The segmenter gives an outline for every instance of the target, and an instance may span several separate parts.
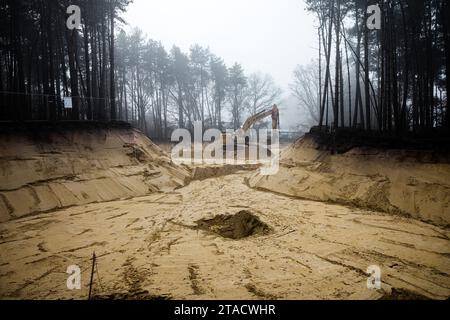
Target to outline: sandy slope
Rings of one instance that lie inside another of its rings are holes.
[[[90,125],[80,129],[62,126],[58,129],[47,130],[44,125],[33,131],[17,129],[0,133],[0,222],[54,209],[146,195],[152,192],[164,190],[171,190],[183,184],[189,172],[173,165],[167,155],[140,132],[124,125],[115,127],[100,125]]]
[[[2,135],[0,145],[0,299],[83,299],[87,298],[92,252],[98,255],[98,267],[94,279],[94,294],[98,297],[148,299],[165,297],[179,299],[334,299],[425,298],[444,299],[450,298],[450,255],[449,206],[449,162],[431,154],[393,151],[387,152],[357,149],[343,155],[333,156],[317,149],[313,141],[305,139],[284,151],[280,173],[276,176],[262,177],[255,172],[235,172],[254,168],[222,166],[200,167],[189,170],[173,165],[165,153],[137,131],[125,127],[91,128],[79,130],[65,128],[32,136],[26,132]],[[81,266],[83,288],[79,291],[71,291],[66,288],[67,267],[74,264]],[[378,264],[382,271],[382,291],[367,290],[367,267]]]
[[[269,298],[286,299],[377,299],[387,294],[404,297],[424,296],[429,298],[444,299],[450,297],[450,231],[412,219],[318,202],[306,201],[251,189],[246,184],[249,174],[244,173],[224,177],[193,182],[189,185],[176,191],[109,203],[84,205],[0,224],[0,298],[83,299],[87,297],[91,255],[94,250],[99,257],[94,289],[96,295],[138,298],[166,297],[184,299],[265,299]],[[252,213],[273,230],[269,234],[263,233],[238,240],[224,238],[213,232],[197,228],[197,221],[225,214],[232,215],[243,210]],[[79,291],[66,290],[66,267],[72,264],[81,265],[83,289]],[[382,271],[383,291],[368,291],[366,270],[369,265],[379,265]]]
[[[348,204],[390,213],[410,216],[428,222],[444,226],[450,225],[450,160],[448,156],[438,155],[431,152],[419,151],[381,150],[366,148],[356,148],[344,154],[332,155],[327,151],[320,150],[312,137],[308,136],[294,144],[281,154],[281,171],[275,176],[265,177],[255,173],[249,182],[252,187],[307,199]]]

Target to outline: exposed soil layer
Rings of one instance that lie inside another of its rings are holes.
[[[124,124],[81,123],[77,124],[32,124],[22,126],[16,125],[2,126],[0,132],[0,222],[71,206],[77,206],[97,202],[104,202],[146,195],[155,192],[169,191],[181,186],[190,175],[188,170],[175,166],[163,151],[140,132]]]
[[[249,212],[244,210],[239,212],[234,215],[221,215],[217,216],[212,219],[204,219],[197,221],[198,229],[207,231],[218,234],[223,237],[237,240],[251,236],[268,234],[270,231],[270,227],[264,223],[256,216]]]
[[[321,130],[317,127],[314,127],[308,136],[315,139],[313,140],[324,149],[332,150],[338,153],[345,153],[355,148],[369,148],[383,150],[409,150],[416,151],[418,150],[432,152],[448,157],[450,154],[450,131],[444,128],[412,133],[403,133],[399,135],[395,133],[381,133],[377,130],[373,131],[368,131],[359,129],[339,128],[336,132],[332,133],[325,129]]]
[[[282,152],[280,159],[280,171],[274,176],[265,176],[255,173],[249,180],[249,185],[254,188],[283,194],[300,198],[345,204],[389,213],[397,215],[413,217],[428,222],[444,226],[450,225],[450,156],[431,150],[421,150],[379,149],[364,147],[355,147],[341,154],[332,154],[326,144],[318,144],[317,139],[314,135],[309,134]]]
[[[202,165],[200,166],[192,166],[192,180],[203,180],[217,177],[224,176],[236,173],[240,171],[251,171],[259,169],[259,165]]]

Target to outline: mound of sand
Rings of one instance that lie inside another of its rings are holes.
[[[183,185],[185,180],[190,174],[187,170],[174,165],[165,153],[140,132],[124,124],[113,125],[89,124],[68,124],[54,125],[31,125],[2,127],[0,134],[0,222],[6,221],[41,212],[49,211],[60,208],[141,196],[154,192],[172,190]]]
[[[383,150],[372,148],[354,148],[345,153],[334,155],[320,147],[316,142],[313,135],[309,134],[295,143],[283,152],[281,156],[280,170],[277,175],[264,177],[256,173],[249,179],[249,185],[255,188],[306,199],[333,202],[352,205],[390,213],[407,215],[425,221],[444,226],[450,225],[450,160],[448,156],[442,156],[430,151],[398,150]]]

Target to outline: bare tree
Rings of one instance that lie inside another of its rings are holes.
[[[271,75],[267,74],[257,73],[252,73],[248,78],[247,98],[246,103],[246,109],[253,115],[257,113],[263,109],[271,106],[279,100],[282,93],[282,90],[278,87],[276,85]]]
[[[290,84],[290,88],[293,95],[296,99],[300,109],[305,113],[307,124],[319,123],[321,115],[320,91],[318,67],[313,63],[310,64],[305,66],[297,66],[294,72],[294,79],[292,84]]]
[[[229,84],[228,97],[230,105],[232,116],[232,120],[234,129],[237,130],[241,123],[241,117],[245,107],[245,103],[247,96],[247,91],[248,83],[241,65],[236,63],[229,69]]]

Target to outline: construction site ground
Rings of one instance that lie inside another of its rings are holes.
[[[406,215],[389,213],[335,201],[313,201],[278,190],[255,186],[257,173],[250,168],[218,171],[199,168],[203,173],[184,184],[170,189],[158,188],[147,194],[107,201],[97,201],[32,213],[9,219],[0,224],[0,299],[87,299],[94,251],[96,256],[96,265],[92,286],[94,298],[103,299],[387,299],[448,299],[450,295],[450,232],[448,227]],[[81,268],[81,290],[68,290],[66,268],[74,264]],[[371,265],[381,268],[381,290],[368,289],[367,283],[369,276],[367,271]],[[271,178],[258,178],[268,182]]]

